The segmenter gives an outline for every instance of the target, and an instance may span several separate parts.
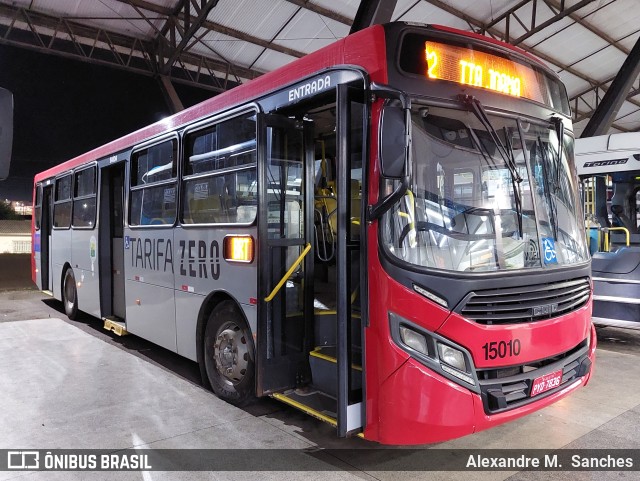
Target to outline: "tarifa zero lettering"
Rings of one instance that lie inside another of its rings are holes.
[[[220,276],[220,247],[218,241],[214,240],[208,243],[202,240],[180,240],[179,245],[179,275],[187,277],[218,280]],[[171,239],[152,239],[131,237],[131,266],[142,269],[174,273],[174,261]]]
[[[185,241],[183,240],[179,242],[180,252],[180,275],[185,276],[208,279],[210,277],[216,281],[220,275],[220,251],[219,244],[215,239],[208,247],[206,242],[201,240],[197,241],[193,240]]]
[[[140,238],[130,237],[131,248],[131,263],[132,267],[167,272],[174,272],[173,265],[173,258],[172,243],[171,239],[156,239]]]

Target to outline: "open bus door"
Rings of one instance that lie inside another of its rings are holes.
[[[313,254],[311,250],[313,218],[313,146],[311,122],[297,121],[281,115],[261,115],[259,117],[259,185],[262,189],[260,193],[260,246],[259,319],[257,333],[257,395],[271,394],[294,388],[307,382],[309,377],[308,356],[313,314]]]
[[[101,166],[100,207],[100,221],[98,225],[99,233],[101,311],[104,317],[114,322],[122,323],[126,317],[124,262],[124,195],[125,161],[113,164],[108,164]]]
[[[360,248],[364,240],[365,224],[363,220],[363,191],[365,145],[367,138],[364,91],[348,84],[337,86],[337,180],[338,196],[338,212],[344,214],[337,217],[338,236],[336,254],[337,282],[336,290],[337,308],[337,344],[336,349],[337,371],[337,430],[340,437],[359,431],[364,425],[364,360],[363,343],[365,322],[367,318],[366,307],[366,261],[366,250]]]
[[[335,426],[340,436],[359,431],[364,422],[363,401],[362,309],[360,301],[366,291],[364,277],[366,269],[360,269],[364,254],[361,249],[363,226],[361,222],[363,167],[366,137],[366,114],[363,89],[339,84],[335,96],[318,96],[289,109],[287,115],[260,115],[260,132],[259,183],[262,187],[260,223],[260,300],[257,339],[257,395],[269,394]],[[313,179],[319,162],[315,145],[323,142],[332,143],[328,135],[335,135],[335,171],[329,180],[331,195],[317,189],[327,179]],[[331,236],[319,236],[318,203],[330,206],[323,227],[335,230]],[[318,247],[320,237],[335,243],[332,247]],[[331,260],[325,257],[326,252],[336,252]],[[323,202],[329,195],[332,203]]]

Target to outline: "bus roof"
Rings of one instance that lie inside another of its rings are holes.
[[[94,161],[127,149],[139,143],[214,113],[223,111],[260,97],[314,73],[330,67],[341,65],[359,66],[367,71],[372,81],[386,83],[386,52],[384,30],[382,26],[376,25],[349,36],[282,67],[166,118],[51,168],[36,175],[35,182],[50,178],[88,162]]]
[[[640,170],[640,133],[634,132],[597,136],[581,139],[576,139],[575,150],[577,171],[580,176],[608,173]]]

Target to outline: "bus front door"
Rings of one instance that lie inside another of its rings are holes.
[[[257,395],[271,394],[306,384],[310,379],[308,355],[312,341],[313,297],[313,255],[312,249],[313,207],[313,173],[314,159],[312,123],[277,115],[260,115],[259,129],[260,149],[259,162],[260,208],[260,240],[259,319],[257,333]]]
[[[337,325],[336,349],[337,379],[337,430],[340,438],[361,431],[365,418],[363,398],[364,374],[363,330],[367,319],[366,300],[367,291],[365,251],[361,248],[365,230],[362,218],[366,197],[363,193],[364,165],[367,137],[367,117],[364,90],[356,85],[340,84],[337,88],[337,124],[336,128],[337,180],[337,213],[336,275]]]

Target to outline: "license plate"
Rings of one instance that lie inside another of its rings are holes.
[[[563,370],[559,370],[539,377],[534,380],[531,391],[531,397],[535,396],[560,386],[562,380]]]

